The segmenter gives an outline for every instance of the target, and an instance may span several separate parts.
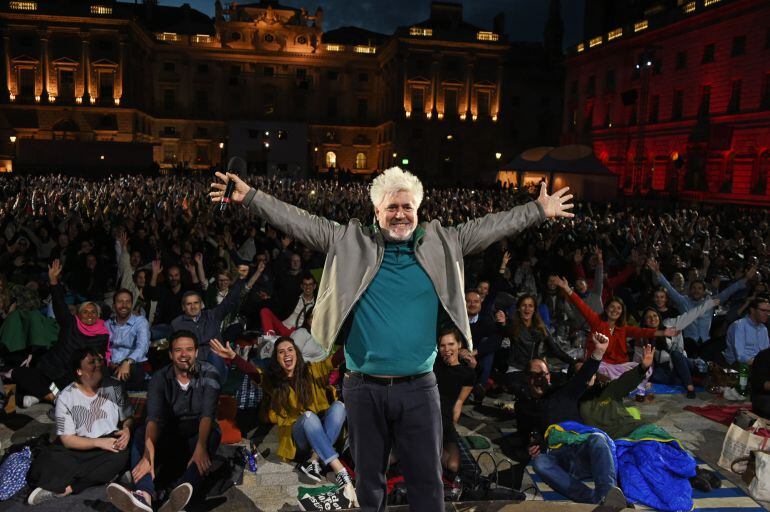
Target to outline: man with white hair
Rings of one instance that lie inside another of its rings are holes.
[[[343,225],[310,214],[251,187],[233,174],[216,174],[221,181],[234,180],[232,202],[244,204],[280,230],[313,250],[327,254],[315,307],[312,336],[330,353],[336,340],[344,343],[347,371],[343,385],[353,455],[357,477],[356,490],[362,511],[385,511],[386,501],[386,473],[390,450],[394,447],[403,468],[411,510],[425,512],[444,511],[441,475],[442,428],[438,390],[432,369],[436,354],[437,325],[441,309],[470,343],[471,335],[464,299],[463,255],[481,251],[499,239],[511,236],[550,217],[572,217],[567,188],[548,196],[544,184],[537,200],[509,211],[491,214],[455,227],[444,227],[436,220],[418,225],[417,211],[423,198],[423,186],[417,177],[398,168],[390,168],[373,181],[370,191],[376,222],[368,227],[356,218]],[[226,187],[225,183],[212,183],[211,200],[221,202]]]

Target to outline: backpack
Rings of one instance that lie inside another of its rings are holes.
[[[26,477],[32,462],[32,451],[28,445],[21,450],[7,456],[0,466],[0,501],[4,501],[10,499],[26,485]]]

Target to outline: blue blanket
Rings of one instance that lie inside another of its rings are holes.
[[[629,501],[641,503],[658,510],[670,512],[689,511],[693,509],[692,488],[688,479],[696,475],[696,461],[679,443],[663,430],[654,425],[645,425],[634,431],[628,437],[615,440],[618,463],[618,477],[623,491]]]

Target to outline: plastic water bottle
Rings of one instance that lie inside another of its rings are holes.
[[[453,481],[451,485],[450,499],[453,502],[459,501],[462,493],[462,483],[460,477],[456,476]]]

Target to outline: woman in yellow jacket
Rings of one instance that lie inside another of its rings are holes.
[[[278,426],[279,446],[277,452],[284,460],[294,460],[298,449],[301,453],[312,450],[312,454],[306,462],[297,464],[297,469],[319,483],[325,474],[321,465],[326,465],[335,472],[338,487],[352,489],[352,480],[334,448],[336,442],[346,418],[345,405],[336,399],[336,391],[329,383],[329,375],[334,366],[332,356],[317,363],[306,363],[291,337],[284,336],[276,340],[268,368],[263,370],[252,365],[236,354],[229,343],[224,347],[218,340],[212,340],[210,344],[212,351],[230,362],[235,362],[237,367],[256,381],[261,382],[265,395],[269,399],[267,415],[270,422]]]

